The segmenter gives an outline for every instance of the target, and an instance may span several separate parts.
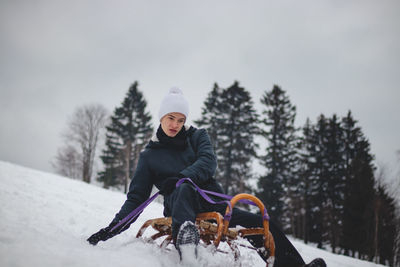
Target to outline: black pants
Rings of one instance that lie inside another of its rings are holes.
[[[216,211],[222,214],[225,214],[226,204],[214,205],[204,200],[191,184],[183,183],[169,195],[164,197],[164,204],[165,208],[164,212],[164,216],[172,216],[172,233],[176,238],[180,225],[187,221],[195,222],[196,215],[203,212]],[[274,267],[295,267],[304,265],[303,259],[282,231],[271,221],[269,221],[270,231],[274,238],[276,250],[275,261]],[[259,214],[254,214],[250,212],[236,208],[234,208],[233,211],[229,226],[234,227],[238,225],[248,228],[249,227],[262,227],[262,216]],[[258,248],[263,247],[263,239],[260,235],[245,237],[250,241],[254,247]],[[264,255],[260,254],[264,261],[265,259]]]

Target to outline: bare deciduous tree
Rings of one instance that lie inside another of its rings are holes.
[[[95,154],[100,132],[104,128],[107,118],[108,112],[101,104],[90,104],[77,108],[68,122],[68,126],[67,131],[63,134],[63,138],[65,141],[65,146],[59,150],[53,165],[59,173],[73,178],[75,177],[69,175],[75,175],[77,171],[81,171],[81,177],[83,181],[90,183],[91,179]],[[75,160],[79,160],[80,164],[73,164]]]
[[[69,177],[75,179],[80,179],[82,174],[82,166],[81,161],[82,163],[81,157],[77,150],[73,146],[69,145],[66,145],[58,149],[57,154],[53,162],[51,163],[56,172],[64,176]]]

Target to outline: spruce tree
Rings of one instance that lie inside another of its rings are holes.
[[[112,117],[110,125],[106,127],[106,135],[105,148],[100,158],[102,161],[105,168],[104,171],[99,172],[97,179],[98,181],[103,183],[103,187],[107,189],[111,187],[116,187],[120,185],[124,184],[123,159],[121,151],[123,150],[123,143],[119,141],[119,138],[116,132],[116,128],[114,127],[116,118]]]
[[[340,243],[344,203],[344,192],[346,184],[346,179],[344,170],[345,164],[343,153],[344,149],[343,141],[344,135],[339,121],[336,115],[328,118],[321,114],[314,126],[310,126],[308,122],[303,130],[303,135],[301,147],[301,164],[300,185],[304,184],[304,199],[306,199],[304,216],[307,222],[305,226],[305,234],[306,240],[316,242],[320,248],[327,241],[331,246],[334,252]]]
[[[310,235],[310,241],[317,243],[318,248],[322,248],[324,242],[327,238],[327,230],[324,223],[324,210],[327,205],[328,201],[326,197],[327,195],[328,186],[326,177],[329,175],[329,166],[327,162],[327,149],[325,144],[327,143],[328,120],[322,113],[317,120],[317,122],[314,127],[310,141],[311,143],[309,147],[310,149],[309,154],[312,160],[309,161],[308,171],[310,175],[309,180],[310,188],[309,186],[310,202],[310,218],[308,226]]]
[[[328,176],[324,178],[327,179],[327,185],[328,189],[326,192],[327,205],[324,210],[326,215],[324,217],[325,224],[328,234],[327,238],[334,253],[338,246],[341,238],[340,234],[342,229],[344,201],[344,192],[346,185],[344,153],[344,137],[340,122],[335,114],[330,118],[328,120],[328,125],[326,149],[327,165],[328,167],[329,165]]]
[[[151,116],[146,110],[147,104],[142,94],[138,89],[138,83],[134,82],[130,87],[120,107],[116,108],[111,118],[111,124],[107,127],[106,142],[106,146],[101,157],[105,166],[105,170],[99,173],[98,180],[104,183],[104,187],[119,185],[123,186],[125,192],[127,192],[127,187],[135,169],[140,152],[151,136],[153,129],[151,125]]]
[[[230,194],[234,194],[245,191],[248,187],[247,182],[251,177],[251,161],[256,155],[255,150],[257,146],[254,140],[255,135],[258,133],[257,122],[258,118],[249,92],[242,87],[240,87],[237,81],[233,85],[225,89],[220,89],[216,83],[213,89],[209,94],[204,104],[202,116],[195,124],[206,128],[209,133],[215,148],[218,164],[218,168],[216,178],[223,186],[226,193]]]
[[[309,158],[302,157],[302,161],[305,165],[302,172],[310,176],[302,175],[303,182],[309,184],[307,195],[309,198],[308,208],[306,212],[309,216],[307,228],[307,232],[311,241],[318,243],[318,247],[322,247],[323,243],[329,243],[334,252],[339,245],[341,236],[342,223],[344,203],[344,191],[346,186],[344,151],[344,135],[339,120],[335,114],[330,118],[320,115],[310,137],[305,140],[310,143],[302,145],[307,149],[304,155]]]
[[[223,89],[219,87],[217,83],[215,83],[213,89],[208,95],[206,99],[203,104],[201,116],[202,117],[198,120],[193,121],[198,127],[202,127],[207,129],[208,134],[213,145],[214,151],[216,151],[218,144],[219,139],[218,137],[223,131],[220,126],[223,121],[221,110],[222,108],[222,97],[221,99]],[[219,178],[217,170],[217,176]]]
[[[300,197],[299,202],[300,207],[301,211],[295,218],[298,226],[297,232],[295,232],[295,236],[299,238],[303,239],[306,244],[308,243],[310,239],[311,227],[312,223],[311,216],[313,205],[311,201],[311,179],[312,175],[310,165],[316,161],[315,156],[316,146],[315,142],[313,142],[315,126],[312,123],[308,117],[305,124],[302,128],[302,135],[299,139],[298,149],[299,163],[299,170],[298,174],[299,178],[299,182],[297,191]]]
[[[300,156],[299,189],[302,193],[303,209],[303,233],[304,241],[316,242],[320,248],[325,244],[329,244],[335,252],[339,247],[344,254],[392,265],[395,258],[396,228],[395,208],[393,201],[381,185],[375,186],[375,169],[369,143],[349,110],[348,115],[340,120],[334,115],[327,119],[322,113],[314,126],[308,119],[303,129],[303,134],[301,138],[299,154]]]
[[[224,121],[222,110],[222,93],[223,89],[219,87],[217,83],[215,83],[213,89],[209,93],[206,99],[203,104],[201,118],[193,122],[198,126],[207,129],[208,134],[210,138],[215,154],[219,145],[219,136],[224,133],[224,129],[220,126]],[[222,183],[223,179],[221,175],[220,168],[216,168],[215,178]]]
[[[372,255],[375,257],[370,257],[369,260],[376,259],[376,262],[385,265],[394,266],[395,255],[396,235],[396,228],[395,199],[388,195],[387,191],[382,184],[378,183],[375,194],[374,209],[375,217],[374,226],[375,230],[374,241],[374,252]]]
[[[374,173],[373,157],[370,152],[370,146],[368,141],[363,134],[360,127],[357,126],[357,122],[349,111],[346,117],[342,118],[342,125],[344,137],[344,156],[345,166],[344,171],[346,179],[344,194],[344,204],[342,224],[341,245],[344,250],[344,255],[367,255],[371,253],[370,250],[372,242],[372,234],[374,231],[372,227],[373,221],[373,212],[374,186],[375,182]]]
[[[294,124],[296,113],[296,107],[292,105],[285,91],[275,84],[273,89],[263,95],[261,102],[265,108],[262,113],[261,123],[266,129],[261,130],[262,136],[267,139],[268,143],[265,155],[261,156],[262,164],[267,168],[267,173],[259,178],[259,189],[258,196],[269,208],[270,214],[282,227],[282,222],[289,220],[287,211],[284,219],[283,216],[287,207],[294,207],[295,195],[295,189],[291,187],[296,184],[296,174],[294,171],[296,168],[296,129]]]

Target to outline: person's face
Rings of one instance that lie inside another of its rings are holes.
[[[171,113],[169,113],[162,118],[161,121],[161,125],[162,129],[167,136],[171,137],[175,137],[179,132],[182,128],[185,122],[186,118],[183,114],[175,112]]]

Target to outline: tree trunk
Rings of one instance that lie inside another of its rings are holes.
[[[127,193],[130,179],[130,164],[132,148],[132,141],[128,140],[126,144],[125,153],[125,177],[124,188],[124,192]]]

